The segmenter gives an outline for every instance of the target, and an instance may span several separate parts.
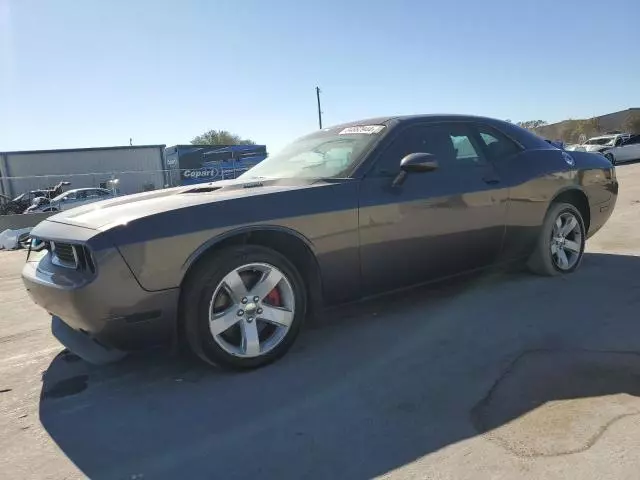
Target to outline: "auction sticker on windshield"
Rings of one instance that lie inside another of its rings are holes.
[[[347,127],[340,131],[338,135],[357,134],[373,134],[378,133],[386,127],[383,125],[360,125],[356,126]]]

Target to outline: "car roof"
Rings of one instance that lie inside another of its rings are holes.
[[[498,129],[501,133],[505,134],[525,148],[546,148],[550,146],[543,138],[513,123],[504,120],[483,116],[460,114],[441,114],[423,114],[390,116],[369,118],[333,126],[322,130],[327,131],[336,130],[352,126],[382,124],[387,126],[390,130],[400,126],[430,122],[470,122],[481,123],[494,128]]]
[[[417,114],[407,115],[385,116],[367,118],[330,126],[322,130],[329,130],[361,125],[377,125],[395,123],[411,123],[425,121],[466,121],[502,122],[494,118],[480,116],[461,114],[444,114]]]
[[[595,140],[600,139],[611,138],[622,135],[624,134],[608,134],[606,135],[602,135],[594,137],[589,138],[588,140]]]

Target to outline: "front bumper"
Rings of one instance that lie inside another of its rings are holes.
[[[36,260],[28,260],[22,271],[22,278],[28,292],[34,302],[62,321],[70,328],[86,337],[87,341],[96,343],[107,349],[129,351],[170,343],[174,330],[180,289],[174,289],[151,292],[143,289],[136,280],[117,249],[111,248],[94,253],[95,272],[72,269],[54,265],[48,252]],[[73,351],[74,345],[64,345]]]

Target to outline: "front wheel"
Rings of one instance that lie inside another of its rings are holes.
[[[528,264],[531,271],[537,274],[549,276],[567,274],[576,270],[580,264],[583,256],[586,239],[586,235],[584,223],[582,216],[576,207],[571,204],[563,203],[552,204],[546,216],[535,249],[530,258]]]
[[[306,312],[306,289],[299,272],[284,256],[270,249],[259,246],[245,245],[224,249],[200,261],[184,286],[183,316],[187,340],[193,352],[206,362],[222,367],[238,369],[256,368],[267,364],[283,356],[291,347],[301,328]]]

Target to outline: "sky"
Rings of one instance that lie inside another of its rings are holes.
[[[318,2],[299,0],[0,0],[0,151],[127,145],[131,137],[134,145],[188,143],[195,136],[211,129],[224,129],[266,145],[271,153],[299,136],[318,128],[315,86],[320,86],[324,126],[374,116],[419,113],[468,113],[518,121],[540,119],[551,122],[608,113],[640,105],[639,0],[613,0],[607,3],[565,0],[455,0],[325,0]]]

